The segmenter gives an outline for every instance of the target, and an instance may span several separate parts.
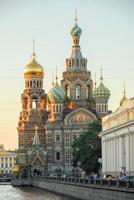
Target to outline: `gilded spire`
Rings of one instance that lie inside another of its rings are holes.
[[[32,58],[35,58],[36,57],[35,50],[35,40],[33,40],[33,49],[32,54]]]
[[[100,78],[102,84],[103,78],[102,68],[102,66],[101,69],[101,77]]]
[[[56,83],[58,83],[58,79],[57,70],[57,65],[56,67]]]
[[[77,9],[75,9],[75,23],[77,24],[78,19],[77,16]]]
[[[126,93],[125,83],[124,81],[123,88],[123,96],[120,102],[120,106],[127,100]]]

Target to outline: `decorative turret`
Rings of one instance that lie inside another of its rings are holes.
[[[96,104],[96,110],[99,114],[100,113],[104,114],[108,112],[108,101],[110,97],[110,92],[104,85],[102,81],[103,81],[102,71],[102,67],[101,70],[101,75],[100,79],[101,81],[100,85],[96,88],[94,89],[93,96],[95,100]]]
[[[68,71],[86,71],[87,69],[87,59],[83,58],[80,48],[79,43],[80,37],[82,33],[82,29],[78,26],[77,21],[77,16],[76,14],[75,20],[75,24],[71,30],[71,35],[73,39],[72,53],[71,54],[70,58],[66,59],[67,72]]]
[[[37,63],[35,53],[34,42],[33,40],[33,44],[32,61],[24,68],[25,87],[21,96],[22,109],[20,113],[20,116],[18,126],[19,142],[19,146],[32,146],[33,142],[34,128],[36,123],[38,126],[38,133],[40,133],[38,137],[40,137],[40,141],[41,143],[45,143],[45,128],[44,128],[46,113],[46,97],[45,93],[43,89],[43,78],[44,72],[43,67],[39,64]],[[35,139],[37,139],[37,135],[35,133]]]
[[[50,119],[51,120],[60,119],[60,118],[62,115],[63,107],[63,103],[65,99],[66,96],[64,90],[63,91],[62,87],[60,87],[58,83],[58,78],[56,74],[56,81],[55,85],[53,81],[52,86],[53,86],[48,93],[48,109],[50,113],[49,117]]]

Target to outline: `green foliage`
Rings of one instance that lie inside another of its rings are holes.
[[[73,158],[74,166],[77,166],[77,162],[80,161],[81,163],[81,168],[88,174],[90,174],[92,172],[98,172],[100,165],[99,167],[98,158],[102,157],[101,156],[101,140],[98,135],[101,132],[102,128],[100,119],[89,124],[88,129],[84,132],[74,141],[72,145],[73,149]]]

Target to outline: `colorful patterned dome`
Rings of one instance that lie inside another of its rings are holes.
[[[81,33],[82,35],[82,30],[77,24],[76,22],[75,24],[71,31],[71,35],[74,36],[80,37]]]
[[[58,82],[56,82],[56,83],[50,90],[48,94],[48,101],[52,102],[53,101],[63,101],[64,100],[66,95],[65,94],[64,90],[59,86]]]
[[[104,100],[102,99],[107,100],[108,100],[110,96],[111,95],[109,90],[105,87],[103,83],[101,82],[99,86],[100,87],[98,87],[94,90],[93,95],[96,101],[97,100]]]
[[[28,65],[27,64],[24,70],[24,75],[25,77],[38,76],[42,76],[42,78],[44,74],[44,70],[42,66],[38,63],[37,62],[35,57],[35,53],[33,53],[32,60]]]

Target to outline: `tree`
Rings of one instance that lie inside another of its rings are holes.
[[[100,119],[90,123],[87,130],[80,135],[73,143],[72,145],[73,151],[73,160],[74,166],[77,166],[78,161],[82,162],[81,163],[81,168],[88,174],[90,174],[92,172],[98,173],[100,167],[97,159],[101,157],[101,140],[98,135],[101,132],[102,128]]]

